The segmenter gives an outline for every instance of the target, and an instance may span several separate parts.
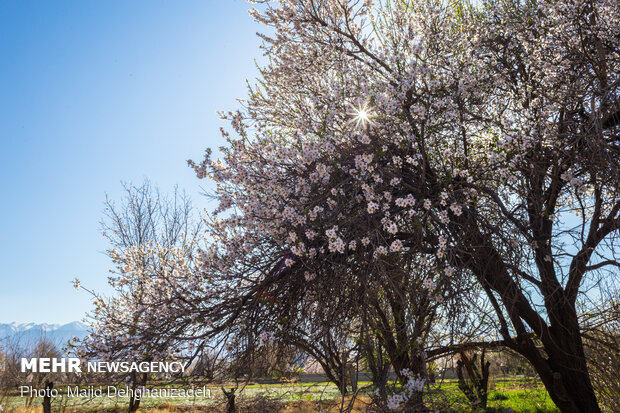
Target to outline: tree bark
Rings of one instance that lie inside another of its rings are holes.
[[[46,391],[43,400],[42,404],[44,413],[51,413],[51,391],[53,387],[53,382],[49,381],[46,381],[45,386]]]
[[[425,407],[423,401],[423,392],[419,392],[415,391],[407,401],[403,408],[403,412],[409,413],[413,413],[424,412],[429,411]]]
[[[460,360],[457,361],[457,374],[459,381],[459,388],[466,396],[469,400],[474,411],[486,411],[488,393],[487,389],[488,385],[489,372],[490,362],[485,361],[485,351],[483,348],[478,367],[477,360],[477,354],[474,354],[471,360],[465,352],[459,352]],[[468,380],[465,377],[463,369],[467,372]]]
[[[236,411],[235,400],[235,396],[236,388],[231,388],[231,390],[230,391],[226,391],[222,386],[221,389],[226,397],[227,401],[227,413],[233,413]]]
[[[141,396],[136,397],[136,391],[140,389],[146,385],[148,377],[147,373],[143,373],[142,378],[140,384],[134,385],[132,389],[133,391],[130,396],[128,411],[130,413],[136,412],[139,408],[141,400]],[[133,379],[135,381],[135,374]]]

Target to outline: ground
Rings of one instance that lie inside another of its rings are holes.
[[[285,413],[338,412],[343,401],[337,389],[333,384],[322,382],[309,383],[279,384],[248,384],[237,397],[237,406],[240,412],[270,412]],[[509,408],[520,413],[546,413],[559,412],[539,382],[523,378],[496,379],[489,384],[489,411],[502,412]],[[219,386],[210,386],[211,398],[178,398],[174,399],[152,398],[144,398],[141,404],[141,411],[150,413],[185,412],[215,412],[224,411],[225,400]],[[86,398],[60,396],[53,401],[53,411],[64,412],[124,412],[128,403],[126,398],[111,398],[103,397],[90,400]],[[453,380],[445,380],[430,387],[426,404],[434,411],[459,413],[471,411],[465,398]],[[23,413],[32,413],[41,411],[41,399],[35,399],[32,405],[37,408],[25,408],[25,398],[12,396],[4,404],[4,412]],[[362,390],[360,395],[356,401],[352,412],[366,412],[370,399],[366,390]],[[360,382],[360,388],[370,384],[366,382]],[[351,399],[346,398],[344,402],[346,407]]]

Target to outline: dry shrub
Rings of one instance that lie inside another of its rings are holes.
[[[599,313],[589,315],[585,322],[584,345],[589,365],[590,376],[602,410],[608,412],[620,412],[620,302],[612,301],[608,307]]]
[[[245,399],[245,398],[239,399],[237,410],[240,413],[251,413],[256,412],[273,413],[277,413],[281,411],[284,407],[285,403],[279,400],[265,397],[263,395],[259,395],[254,397]]]

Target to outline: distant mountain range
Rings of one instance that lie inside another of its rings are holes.
[[[14,323],[4,324],[0,323],[0,342],[7,340],[17,342],[22,346],[27,347],[35,345],[43,337],[60,347],[64,346],[68,341],[73,339],[73,337],[77,337],[81,339],[88,335],[88,325],[77,321],[62,325],[58,324],[40,324],[32,323],[20,324]]]

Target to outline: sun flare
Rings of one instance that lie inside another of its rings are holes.
[[[350,114],[355,122],[357,126],[365,126],[372,123],[373,112],[367,102],[357,106],[352,106],[352,111]]]

